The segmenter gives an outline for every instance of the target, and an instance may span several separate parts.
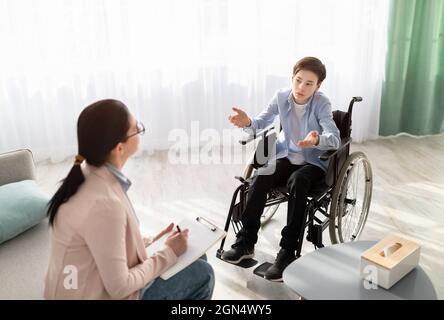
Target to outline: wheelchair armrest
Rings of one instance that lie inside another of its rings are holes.
[[[269,131],[273,130],[274,128],[274,126],[270,126],[260,131],[253,133],[255,134],[250,135],[244,139],[238,141],[243,145],[245,145],[250,142],[260,137],[265,137]]]
[[[340,152],[351,143],[351,138],[345,138],[341,140],[341,143],[338,149],[332,150],[328,150],[319,156],[319,159],[322,161],[326,161],[330,159],[333,156]]]

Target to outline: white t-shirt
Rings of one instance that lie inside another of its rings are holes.
[[[292,105],[290,113],[290,131],[291,129],[289,148],[289,153],[287,157],[292,164],[299,165],[304,164],[305,160],[301,148],[297,147],[297,142],[306,138],[300,136],[301,126],[301,121],[306,105],[300,105],[295,102],[291,97],[291,101],[290,102]]]

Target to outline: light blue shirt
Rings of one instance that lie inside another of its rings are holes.
[[[115,176],[122,188],[126,197],[127,197],[128,201],[130,204],[135,217],[138,222],[139,222],[139,220],[130,199],[129,198],[127,194],[127,192],[130,187],[132,183],[131,182],[121,171],[111,164],[109,163],[105,163],[105,167],[107,167],[110,172]]]
[[[105,165],[108,169],[116,178],[122,187],[122,188],[126,194],[131,185],[132,184],[130,180],[119,170],[116,167],[109,163],[105,163]]]
[[[315,130],[320,133],[319,145],[309,148],[300,149],[306,162],[317,166],[326,171],[328,165],[328,161],[322,161],[318,158],[325,150],[338,149],[340,145],[340,133],[333,119],[330,101],[322,92],[316,91],[310,99],[303,111],[299,135],[303,140],[309,132]],[[251,134],[257,130],[266,128],[272,124],[277,116],[279,116],[282,129],[278,136],[276,144],[276,159],[288,157],[290,149],[291,133],[291,119],[290,114],[292,106],[289,101],[292,93],[291,88],[285,88],[277,91],[271,100],[269,104],[258,116],[253,118],[250,127],[243,129]]]

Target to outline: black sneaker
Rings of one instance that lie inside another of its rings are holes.
[[[290,251],[286,249],[282,248],[281,248],[273,265],[269,267],[269,268],[265,273],[265,278],[271,281],[279,282],[283,282],[282,276],[283,272],[288,265],[296,259],[294,251]]]
[[[226,261],[233,264],[237,264],[241,262],[241,261],[245,259],[249,259],[254,257],[254,245],[249,244],[242,240],[243,239],[239,239],[230,247],[233,248],[227,251],[223,252],[222,257],[221,255],[222,260]]]

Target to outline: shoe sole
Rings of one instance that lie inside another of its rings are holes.
[[[265,279],[266,279],[273,282],[283,282],[283,278],[282,277],[277,279],[270,279],[265,277]]]
[[[241,262],[241,261],[246,259],[250,259],[254,257],[254,254],[248,254],[250,255],[245,255],[241,257],[237,260],[230,260],[224,259],[222,256],[222,260],[228,262],[232,264],[237,264]]]
[[[270,281],[275,282],[283,282],[283,277],[281,276],[280,278],[276,278],[272,279],[273,278],[267,278],[265,275],[264,278]]]

